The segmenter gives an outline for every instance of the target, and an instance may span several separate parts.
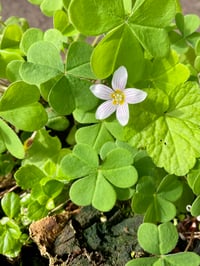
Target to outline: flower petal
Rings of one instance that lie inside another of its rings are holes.
[[[96,84],[91,86],[90,85],[90,89],[93,94],[98,98],[104,100],[109,100],[111,99],[111,95],[113,92],[113,90],[107,86],[102,84]]]
[[[123,66],[120,67],[114,72],[112,80],[112,87],[114,90],[121,89],[119,90],[124,90],[127,82],[128,76],[128,74],[126,68]]]
[[[147,93],[144,91],[137,89],[133,88],[129,88],[125,90],[124,93],[126,97],[125,96],[125,100],[127,103],[134,104],[144,101],[147,96]]]
[[[113,105],[111,100],[110,100],[108,101],[107,101],[103,103],[97,108],[96,115],[96,119],[100,119],[100,120],[104,119],[108,117],[113,113],[116,111],[117,106]]]
[[[124,126],[128,123],[129,117],[129,111],[128,104],[126,103],[122,105],[118,105],[116,112],[116,115],[117,119],[122,126]]]

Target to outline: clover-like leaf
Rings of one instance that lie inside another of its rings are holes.
[[[117,147],[109,152],[100,166],[98,156],[94,149],[90,146],[85,144],[77,144],[71,153],[66,155],[61,162],[61,167],[65,180],[78,179],[72,185],[70,189],[70,197],[72,201],[79,205],[83,206],[91,204],[96,208],[102,211],[109,211],[114,206],[117,196],[115,189],[115,187],[126,189],[131,187],[137,182],[137,172],[132,164],[133,160],[132,154],[127,149],[117,148]],[[129,195],[131,191],[127,190],[127,194]],[[124,194],[123,198],[127,198]]]
[[[169,40],[165,27],[168,26],[175,15],[176,9],[176,4],[174,0],[162,1],[162,3],[158,0],[148,0],[136,1],[134,5],[130,16],[127,14],[122,0],[115,0],[109,3],[105,0],[102,0],[97,3],[92,0],[87,1],[87,5],[83,0],[73,0],[70,5],[69,11],[72,22],[79,31],[87,35],[97,35],[115,28],[123,24],[128,24],[133,34],[144,48],[154,56],[165,56],[169,50]],[[151,12],[147,11],[151,10]]]
[[[144,70],[144,58],[143,51],[137,39],[130,29],[127,24],[125,24],[108,33],[99,43],[94,50],[91,58],[91,62],[92,68],[97,77],[101,79],[110,76],[118,66],[122,65],[126,66],[129,73],[134,73],[133,75],[129,75],[129,80],[133,83],[141,79],[142,74]]]
[[[73,42],[70,46],[68,51],[66,69],[68,74],[70,74],[79,77],[86,78],[95,79],[95,75],[92,73],[90,64],[90,60],[91,54],[93,50],[92,46],[86,43],[82,42]]]
[[[110,183],[117,187],[122,188],[127,188],[133,186],[137,181],[137,177],[138,177],[136,169],[131,165],[133,163],[133,159],[132,155],[129,151],[122,148],[117,148],[112,150],[107,154],[107,155],[99,171]]]
[[[27,54],[27,52],[31,45],[36,42],[44,40],[43,39],[44,34],[41,29],[35,28],[29,28],[23,35],[20,43],[20,47],[25,54]]]
[[[169,49],[169,41],[167,32],[165,29],[166,26],[170,24],[171,21],[175,15],[176,10],[175,1],[173,0],[166,0],[162,1],[156,0],[143,0],[141,1],[136,1],[132,12],[131,16],[128,21],[131,29],[136,37],[139,41],[142,46],[151,54],[154,56],[164,57],[168,53]],[[151,10],[151,12],[148,11]]]
[[[78,129],[75,136],[77,143],[83,143],[87,144],[91,146],[98,152],[99,152],[104,143],[114,140],[112,136],[107,129],[104,123],[100,123],[98,124],[97,124],[85,127]]]
[[[70,18],[73,24],[78,30],[84,34],[89,35],[97,35],[105,32],[117,26],[122,23],[123,23],[125,16],[124,8],[122,0],[116,0],[109,2],[106,0],[102,0],[97,2],[93,0],[90,0],[86,2],[83,0],[72,0],[69,7],[69,12]]]
[[[11,84],[3,95],[0,101],[0,116],[18,128],[27,131],[31,131],[39,129],[47,122],[47,116],[46,112],[43,107],[38,101],[40,97],[39,91],[37,87],[23,82],[19,81]]]
[[[83,206],[91,204],[97,209],[103,211],[108,211],[113,208],[114,205],[116,200],[116,194],[114,189],[110,183],[100,174],[98,176],[92,175],[90,175],[84,178],[78,180],[74,183],[72,185],[70,189],[70,197],[73,202],[81,206]]]
[[[168,223],[159,224],[161,225],[157,226],[154,224],[149,223],[145,223],[141,224],[138,230],[138,239],[139,243],[144,250],[150,253],[157,255],[163,255],[168,253],[176,246],[178,239],[178,233],[176,227],[170,222],[166,222]]]
[[[173,203],[181,196],[182,192],[182,183],[178,180],[176,176],[171,175],[167,175],[166,177],[161,180],[154,177],[146,176],[142,177],[139,181],[136,187],[136,191],[134,194],[132,201],[132,206],[133,210],[137,213],[145,214],[144,220],[147,222],[165,222],[169,221],[175,217],[176,213],[176,208]]]
[[[196,161],[196,158],[200,156],[200,150],[197,148],[200,144],[200,133],[199,129],[200,109],[200,100],[199,87],[194,83],[189,82],[167,90],[165,95],[156,90],[148,90],[148,96],[145,102],[140,104],[140,106],[131,106],[134,115],[131,116],[130,122],[125,129],[126,139],[130,138],[130,143],[134,146],[146,148],[147,152],[158,167],[164,167],[168,173],[173,173],[180,176],[186,174],[194,165]]]
[[[95,172],[95,170],[98,166],[98,158],[97,154],[89,145],[85,144],[79,144],[74,147],[73,152],[74,153],[69,154],[62,159],[61,165],[63,172],[68,178],[73,179],[86,176],[94,172]]]
[[[66,114],[70,114],[75,108],[75,100],[73,94],[73,92],[71,88],[71,84],[70,79],[64,76],[61,76],[60,78],[51,89],[50,93],[48,98],[50,106],[59,114],[65,115]]]
[[[64,72],[64,66],[60,56],[59,51],[52,43],[45,41],[40,41],[33,43],[28,50],[27,55],[27,62],[23,63],[20,69],[20,74],[25,82],[38,85]]]

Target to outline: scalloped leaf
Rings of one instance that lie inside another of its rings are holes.
[[[130,137],[130,144],[139,148],[146,148],[147,152],[154,162],[159,167],[164,167],[167,172],[181,176],[186,174],[195,164],[196,158],[200,156],[200,152],[198,148],[200,144],[200,133],[199,129],[200,113],[200,97],[198,84],[189,82],[167,90],[165,95],[160,91],[150,89],[148,92],[148,96],[144,103],[136,106],[131,106],[131,111],[134,115],[131,116],[130,122],[124,130],[128,140]],[[140,124],[136,123],[140,120]]]

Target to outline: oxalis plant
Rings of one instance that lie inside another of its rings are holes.
[[[24,18],[11,17],[1,22],[0,31],[0,93],[0,162],[1,182],[9,176],[13,177],[21,193],[14,191],[3,194],[1,201],[2,213],[0,223],[0,253],[12,258],[18,256],[23,245],[28,242],[27,228],[33,222],[46,216],[69,199],[80,207],[90,205],[103,212],[108,212],[121,201],[126,201],[133,213],[143,215],[144,219],[138,231],[138,243],[151,256],[131,260],[125,265],[153,265],[196,266],[200,265],[200,257],[194,252],[172,253],[177,244],[179,236],[175,221],[187,216],[196,220],[199,232],[200,202],[200,88],[199,80],[200,62],[200,18],[193,14],[183,16],[179,0],[56,0],[28,0],[33,4],[39,5],[42,13],[53,18],[53,28],[43,31],[38,28],[31,28]]]

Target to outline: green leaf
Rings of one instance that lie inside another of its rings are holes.
[[[125,17],[125,13],[123,4],[123,0],[115,0],[111,1],[103,0],[97,2],[93,0],[88,0],[87,2],[83,0],[72,0],[69,7],[69,14],[73,25],[82,33],[86,35],[97,35],[105,32],[115,27],[124,22]]]
[[[134,115],[132,115],[129,123],[125,130],[127,138],[130,138],[130,144],[139,148],[139,147],[146,148],[147,152],[154,162],[159,167],[164,167],[167,172],[175,174],[179,176],[184,175],[195,165],[196,159],[200,154],[198,147],[200,143],[199,121],[200,117],[199,107],[200,101],[199,87],[194,83],[189,82],[171,89],[167,90],[167,96],[156,90],[149,89],[146,101],[130,108]],[[139,120],[141,124],[137,124]],[[169,98],[169,103],[166,102]]]
[[[159,224],[161,225],[157,226],[154,224],[149,223],[145,223],[141,224],[138,230],[138,239],[139,243],[143,249],[149,253],[151,253],[157,255],[163,255],[169,253],[176,246],[178,239],[178,233],[176,227],[170,222],[166,222],[168,223]]]
[[[13,192],[9,192],[4,195],[1,201],[1,205],[4,212],[9,218],[16,218],[16,216],[18,216],[20,212],[20,198],[17,194]]]
[[[136,187],[136,191],[134,194],[132,201],[132,206],[133,210],[137,213],[145,214],[144,220],[148,222],[165,222],[169,221],[175,217],[176,213],[176,209],[173,203],[181,196],[182,192],[182,183],[178,180],[176,176],[167,175],[160,181],[154,177],[145,176],[140,179]]]
[[[199,255],[193,252],[179,252],[181,253],[166,255],[167,256],[162,256],[158,261],[158,262],[153,265],[156,266],[169,266],[167,265],[174,266],[186,266],[190,265],[195,266],[199,266],[200,262],[200,258]]]
[[[21,40],[22,35],[22,31],[21,27],[17,24],[11,24],[6,26],[3,32],[3,34],[1,38],[1,49],[10,48],[18,48],[20,40]]]
[[[65,11],[61,10],[58,10],[54,12],[53,22],[54,26],[54,28],[60,31],[63,35],[68,36],[73,36],[78,34],[79,32],[74,28],[69,19],[68,15]],[[69,2],[70,1],[66,0],[67,4],[69,4]],[[67,10],[68,10],[68,7],[64,8]],[[62,4],[65,5],[65,3]]]
[[[75,203],[80,206],[86,206],[91,204],[95,188],[96,182],[96,176],[94,175],[89,175],[85,177],[78,180],[74,182],[70,188],[70,199]]]
[[[18,185],[23,189],[30,189],[34,187],[34,186],[38,186],[38,184],[43,177],[44,179],[45,175],[43,171],[42,171],[37,167],[34,165],[28,164],[19,168],[15,173],[15,179]]]
[[[31,145],[26,151],[26,157],[23,161],[24,164],[34,164],[39,167],[43,166],[47,161],[48,160],[50,160],[56,163],[61,149],[61,144],[58,137],[54,136],[55,137],[50,136],[46,130],[42,129],[37,132],[37,133],[34,138]]]
[[[7,217],[5,217],[0,220],[0,253],[6,256],[13,258],[18,256],[21,250],[22,244],[23,244],[21,240],[20,242],[21,233],[22,234],[19,227],[16,222],[15,222],[11,219]]]
[[[11,84],[3,95],[0,101],[0,116],[14,125],[19,129],[27,131],[31,131],[36,130],[42,127],[47,121],[47,115],[42,105],[36,101],[39,101],[40,95],[38,88],[34,86],[27,84],[21,81],[19,81]]]
[[[164,57],[169,51],[169,45],[170,45],[167,32],[164,28],[170,24],[175,15],[176,9],[176,4],[174,0],[163,0],[162,2],[159,0],[144,0],[140,1],[136,1],[136,2],[133,8],[132,14],[128,21],[131,29],[136,37],[140,43],[148,52],[154,56]]]
[[[196,164],[194,168],[190,171],[187,177],[187,181],[189,185],[193,191],[196,195],[200,194],[200,168],[199,170],[200,166],[200,162],[199,159],[198,159]]]
[[[50,29],[46,31],[44,35],[44,41],[47,41],[55,45],[58,50],[61,50],[63,47],[63,43],[67,42],[66,41],[66,38],[61,32],[56,29]]]
[[[19,73],[19,70],[23,62],[22,60],[14,60],[9,63],[8,64],[6,70],[6,75],[9,81],[13,82],[18,81],[22,79]]]
[[[49,180],[48,183],[47,181],[43,187],[43,190],[46,195],[50,198],[53,199],[57,197],[62,191],[64,186],[64,184],[56,180]]]
[[[82,177],[90,174],[93,173],[98,166],[98,157],[96,153],[89,145],[85,144],[77,144],[74,148],[72,153],[69,154],[64,157],[61,163],[61,167],[63,172],[68,178],[72,179]]]
[[[126,263],[125,266],[147,266],[154,265],[154,263],[159,259],[155,257],[146,257],[148,258],[144,258],[134,259]]]
[[[23,59],[20,54],[17,53],[12,51],[0,50],[0,66],[1,64],[0,73],[0,77],[5,78],[7,78],[6,69],[8,64],[13,61],[16,60],[24,61],[23,60]]]
[[[76,138],[76,142],[79,143],[87,144],[91,146],[98,152],[99,152],[104,143],[109,142],[107,141],[112,141],[113,139],[112,135],[109,133],[104,123],[100,123],[94,125],[83,127],[77,130],[75,137]]]
[[[169,201],[174,202],[179,199],[182,194],[183,190],[181,182],[173,175],[167,175],[161,182],[158,187],[157,190],[158,195]]]
[[[28,218],[32,221],[36,221],[46,216],[47,216],[48,212],[49,212],[45,205],[44,204],[42,205],[37,202],[39,201],[34,200],[28,205],[27,214]]]
[[[116,193],[112,185],[108,182],[107,178],[104,178],[104,175],[99,172],[98,176],[97,177],[96,184],[92,200],[92,205],[97,209],[104,212],[106,211],[110,211],[114,206],[116,201]]]
[[[44,34],[40,29],[36,28],[29,28],[23,35],[21,40],[20,47],[25,54],[27,54],[27,53],[29,49],[32,44],[43,40],[43,36]]]
[[[200,215],[200,194],[195,200],[192,205],[191,212],[192,215],[196,217]]]
[[[178,28],[184,37],[186,37],[193,33],[194,32],[199,28],[200,24],[200,20],[198,16],[194,14],[189,14],[184,16],[183,14],[179,13],[176,16],[176,23]]]
[[[93,50],[92,46],[86,43],[82,42],[73,42],[70,46],[68,51],[66,69],[68,74],[79,77],[84,78],[96,79],[95,78],[95,77],[91,70],[90,64],[90,60],[91,54]]]
[[[169,56],[163,59],[155,59],[153,63],[151,72],[149,80],[152,82],[155,87],[164,89],[165,90],[168,88],[173,88],[178,85],[185,82],[189,78],[190,74],[189,70],[186,65],[184,65],[179,62],[179,57],[174,51],[169,54]]]
[[[55,84],[52,88],[49,94],[49,96],[48,98],[50,106],[59,114],[63,115],[70,114],[75,108],[75,101],[73,96],[73,92],[71,86],[70,79],[64,76],[62,76]]]
[[[24,62],[21,67],[20,72],[21,75],[24,81],[34,84],[38,85],[64,72],[64,66],[60,56],[59,52],[55,46],[51,43],[46,41],[39,41],[35,43],[29,48],[29,49],[27,53],[27,61],[29,62]]]
[[[15,157],[21,159],[24,157],[25,153],[24,148],[20,140],[15,132],[1,119],[0,120],[0,136],[9,152]]]
[[[114,189],[104,177],[99,173],[98,176],[92,175],[83,178],[78,180],[73,183],[70,189],[70,197],[73,202],[78,205],[83,206],[87,205],[92,204],[92,206],[101,211],[109,211],[114,206],[116,199],[116,194]]]
[[[47,16],[53,16],[54,12],[57,10],[62,10],[63,5],[63,1],[61,0],[51,1],[47,0],[43,0],[41,3],[40,7],[42,12]]]
[[[105,78],[112,74],[117,67],[122,65],[126,66],[129,73],[134,73],[128,76],[132,83],[133,83],[141,79],[142,74],[144,69],[144,57],[142,49],[137,40],[135,36],[128,26],[125,24],[108,33],[103,39],[102,39],[94,50],[91,60],[92,68],[96,76],[101,79]]]
[[[132,154],[127,150],[120,148],[116,148],[108,153],[103,163],[102,164],[101,169],[99,170],[106,179],[112,184],[117,187],[122,188],[127,188],[133,186],[137,181],[138,176],[137,173],[136,169],[132,166],[131,165],[133,161]]]

